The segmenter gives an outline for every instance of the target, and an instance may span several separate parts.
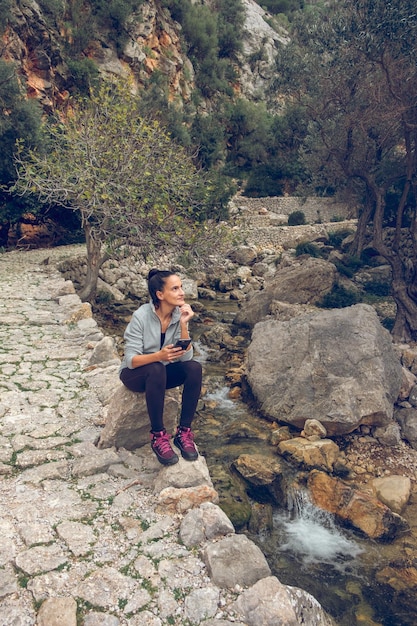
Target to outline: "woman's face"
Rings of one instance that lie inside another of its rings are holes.
[[[181,279],[176,275],[170,275],[165,281],[164,286],[162,291],[157,291],[156,293],[161,303],[163,302],[173,307],[178,306],[182,306],[184,303],[184,292],[182,286]]]

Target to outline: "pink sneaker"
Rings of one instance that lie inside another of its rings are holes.
[[[176,447],[177,446],[181,452],[181,454],[184,459],[192,461],[198,459],[198,452],[194,443],[194,435],[191,430],[191,428],[182,427],[178,427],[176,434],[173,441]]]
[[[151,447],[153,451],[156,455],[160,463],[164,465],[172,465],[178,462],[179,458],[172,448],[170,442],[170,435],[164,430],[157,432],[151,432]]]

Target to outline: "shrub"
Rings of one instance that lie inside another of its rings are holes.
[[[340,248],[341,244],[345,238],[352,234],[352,230],[342,230],[336,231],[329,233],[328,240],[328,244],[333,247],[336,248]]]
[[[288,217],[288,226],[304,225],[306,224],[306,220],[305,215],[303,211],[298,210],[291,213]]]
[[[315,244],[311,242],[302,242],[296,245],[296,249],[296,253],[295,251],[296,256],[300,256],[304,254],[307,254],[313,257],[318,258],[322,256],[320,248]]]
[[[97,66],[93,60],[89,59],[71,60],[68,61],[68,66],[72,82],[71,88],[76,90],[82,94],[88,95],[91,88],[97,84],[99,76],[99,71]]]
[[[318,304],[319,307],[328,309],[335,308],[343,308],[354,305],[360,301],[360,298],[357,293],[352,290],[347,289],[341,285],[335,284],[331,292],[325,295],[322,299]]]
[[[352,278],[357,270],[364,264],[362,262],[359,257],[346,255],[341,261],[336,261],[335,264],[339,273],[349,278]]]
[[[382,326],[388,330],[390,332],[392,331],[394,327],[395,319],[390,317],[384,317],[381,322]]]
[[[378,279],[370,280],[364,283],[364,290],[369,294],[379,297],[386,297],[390,295],[391,289],[390,283],[388,280]]]

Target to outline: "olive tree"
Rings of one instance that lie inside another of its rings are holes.
[[[203,254],[216,232],[204,222],[211,189],[203,174],[195,168],[191,156],[171,138],[157,121],[145,119],[138,114],[138,100],[126,84],[105,83],[89,98],[77,103],[63,121],[47,125],[48,149],[43,152],[37,151],[17,157],[17,181],[12,189],[14,193],[36,195],[42,202],[57,205],[79,212],[86,239],[87,259],[87,275],[80,296],[83,300],[94,301],[100,267],[112,251],[123,243],[138,246],[144,254],[169,247]]]
[[[308,136],[303,148],[304,161],[310,169],[316,188],[349,191],[360,205],[358,226],[351,252],[360,255],[365,244],[370,245],[392,268],[392,294],[398,307],[392,335],[397,339],[409,340],[417,336],[417,238],[416,201],[417,147],[417,21],[414,0],[397,0],[391,3],[384,0],[343,0],[327,4],[323,13],[318,9],[297,23],[292,42],[283,52],[278,67],[280,89],[302,106],[308,121]],[[388,208],[393,214],[393,233],[388,241],[386,227]]]

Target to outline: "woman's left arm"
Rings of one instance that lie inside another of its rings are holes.
[[[180,327],[180,338],[185,339],[189,338],[189,331],[188,324],[190,320],[194,315],[194,313],[190,305],[186,303],[180,307],[180,321],[179,319]],[[191,348],[191,344],[190,344],[185,352],[189,351]]]

